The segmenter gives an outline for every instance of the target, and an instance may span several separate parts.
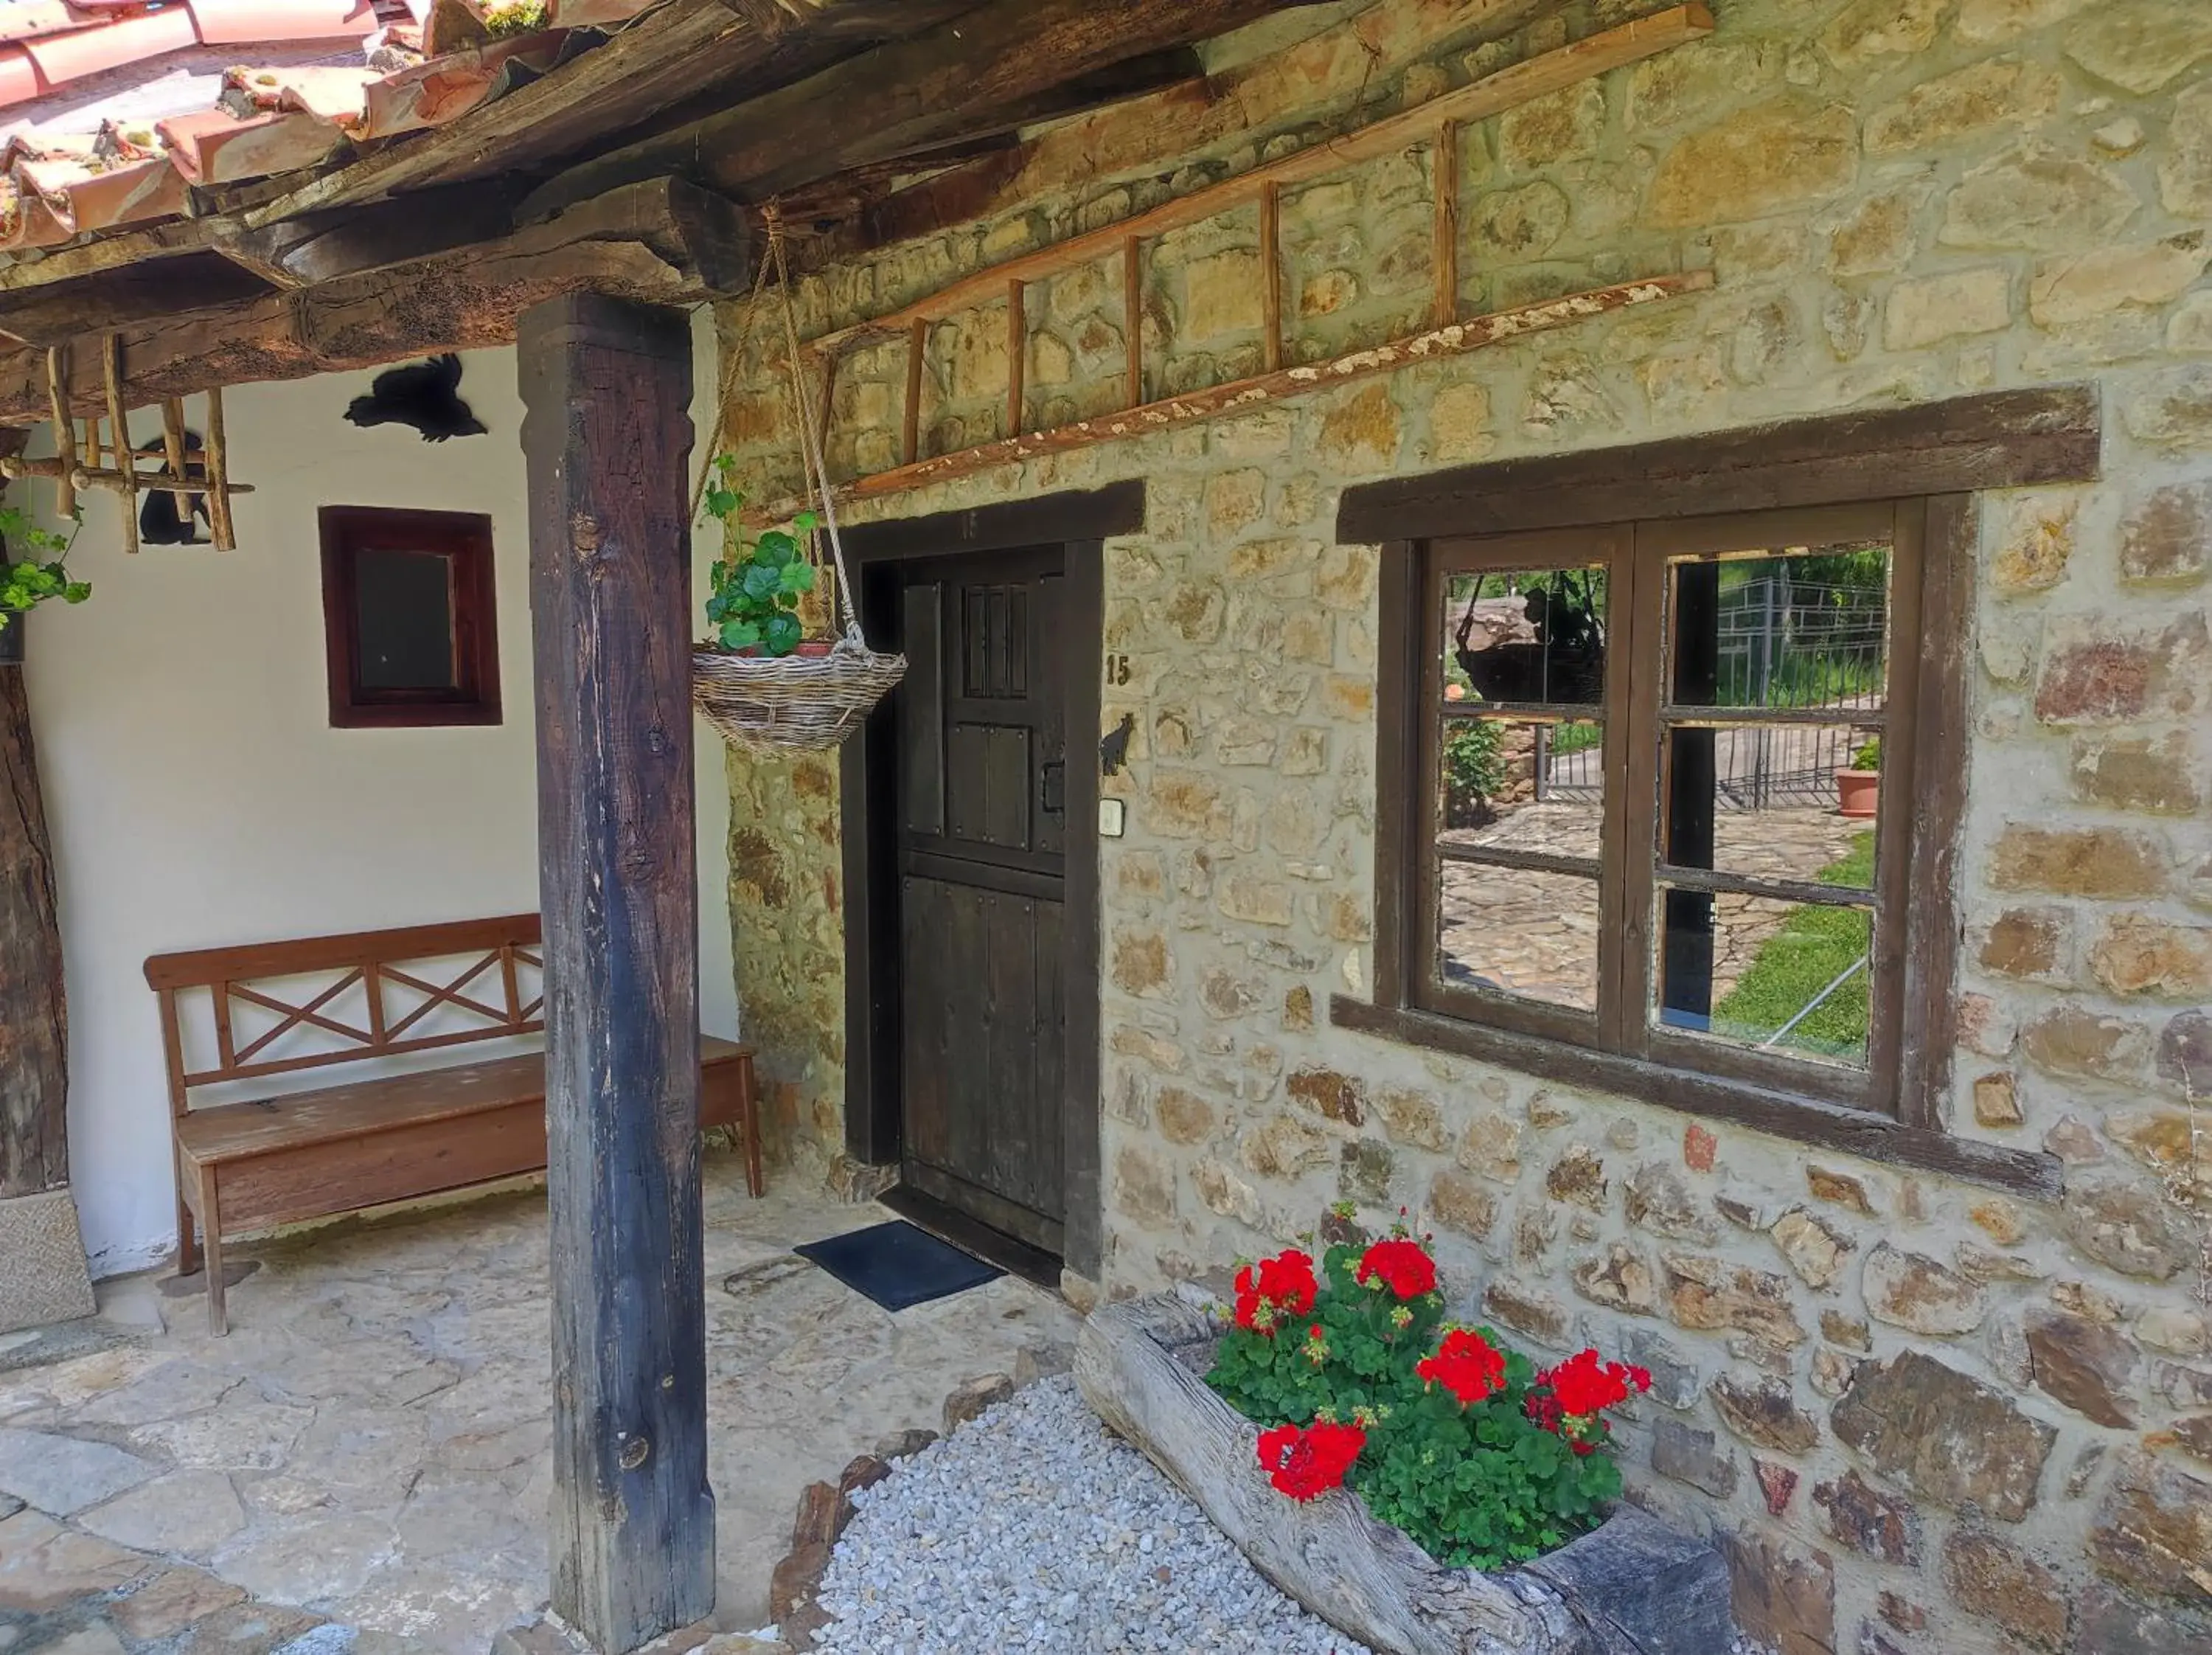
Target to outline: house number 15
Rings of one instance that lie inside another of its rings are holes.
[[[1125,654],[1109,654],[1105,659],[1105,683],[1111,687],[1125,686],[1130,683],[1132,676],[1130,657]]]

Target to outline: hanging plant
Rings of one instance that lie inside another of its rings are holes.
[[[725,552],[710,569],[711,594],[704,606],[712,633],[709,643],[728,653],[781,658],[800,652],[805,645],[805,624],[798,611],[802,599],[818,587],[817,569],[804,549],[820,520],[811,513],[799,514],[787,529],[770,529],[753,538],[747,535],[740,518],[746,496],[731,484],[737,465],[735,456],[722,454],[714,461],[716,476],[705,492],[705,508],[723,525]]]
[[[64,563],[75,534],[65,536],[34,525],[21,508],[0,508],[0,542],[4,542],[6,561],[0,563],[0,635],[12,629],[18,618],[45,601],[56,600],[72,605],[85,602],[92,593],[91,583],[70,579]],[[39,554],[52,554],[43,562]]]
[[[765,211],[769,244],[731,360],[741,361],[772,277],[781,302],[792,422],[806,491],[820,502],[821,513],[799,512],[788,526],[749,537],[741,520],[745,496],[736,485],[737,458],[721,450],[723,428],[719,424],[706,449],[715,457],[702,472],[698,500],[724,526],[724,553],[711,569],[707,616],[714,635],[694,655],[693,696],[698,709],[729,741],[745,749],[827,751],[842,744],[901,680],[908,666],[903,655],[872,650],[863,634],[843,558],[836,505],[818,438],[813,392],[805,378],[780,220],[772,204]],[[823,601],[832,638],[809,640],[800,602],[834,575],[834,601]]]

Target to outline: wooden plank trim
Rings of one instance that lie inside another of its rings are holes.
[[[1123,249],[1124,318],[1127,389],[1127,406],[1133,411],[1143,405],[1145,391],[1143,332],[1145,272],[1142,240],[1133,234],[1125,239]]]
[[[910,326],[902,428],[902,451],[906,464],[912,465],[921,460],[920,439],[921,411],[930,325],[926,319],[916,319]]]
[[[1251,201],[1266,187],[1290,187],[1428,140],[1443,121],[1480,122],[1524,103],[1713,33],[1714,15],[1700,0],[1610,29],[1504,70],[1342,137],[1318,143],[1131,217],[979,271],[915,303],[826,337],[841,341],[897,331],[919,315],[938,319],[988,301],[1011,279],[1038,280],[1105,257],[1129,237],[1153,237],[1194,224]]]
[[[1413,1045],[1507,1066],[1555,1082],[1623,1094],[1706,1120],[1724,1120],[1792,1141],[1992,1187],[2029,1198],[2055,1202],[2063,1192],[2063,1165],[2053,1155],[2002,1148],[1760,1087],[1414,1010],[1388,1007],[1337,994],[1330,999],[1331,1025]]]
[[[1955,974],[1962,917],[1955,895],[1968,767],[1968,696],[1976,567],[1980,531],[1979,506],[1972,495],[1950,495],[1929,501],[1923,542],[1918,701],[1906,902],[1912,922],[1902,977],[1900,1044],[1907,1059],[1899,1077],[1899,1114],[1906,1125],[1940,1130],[1950,1100],[1957,1047],[1958,992]]]
[[[149,958],[143,968],[148,985],[157,991],[210,985],[228,980],[253,981],[388,961],[398,963],[488,952],[508,944],[535,947],[543,939],[539,916],[524,915],[164,954]]]
[[[1784,508],[2095,479],[2101,465],[2101,402],[2095,384],[2076,384],[1984,394],[1901,408],[1810,418],[1638,444],[1480,464],[1353,487],[1342,496],[1337,537],[1346,543],[1491,533],[1749,510]]]
[[[1462,122],[1449,119],[1442,124],[1434,149],[1435,222],[1433,257],[1435,295],[1433,326],[1438,329],[1450,326],[1458,318],[1460,276],[1459,242],[1460,154],[1462,139]]]
[[[1098,539],[1142,532],[1146,522],[1147,488],[1142,480],[1128,480],[1094,490],[1054,494],[970,509],[855,526],[843,531],[847,551],[858,562],[896,561]]]
[[[1007,294],[1008,318],[1008,338],[1007,342],[1009,379],[1006,431],[1009,437],[1019,435],[1024,429],[1026,362],[1028,344],[1024,283],[1017,278],[1009,282]]]
[[[1281,186],[1271,180],[1261,191],[1260,247],[1263,294],[1263,364],[1266,372],[1273,373],[1283,368],[1285,357],[1281,248]]]
[[[840,493],[854,499],[891,494],[1047,454],[1131,438],[1279,401],[1288,397],[1396,371],[1418,362],[1447,359],[1533,333],[1549,331],[1627,307],[1649,303],[1711,287],[1711,272],[1696,271],[1631,283],[1506,311],[1316,364],[1224,384],[1109,416],[984,445],[908,465],[846,484]],[[788,516],[786,502],[767,509],[768,517]]]

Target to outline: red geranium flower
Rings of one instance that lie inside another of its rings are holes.
[[[1416,1375],[1425,1381],[1442,1384],[1465,1406],[1475,1403],[1504,1386],[1505,1358],[1478,1334],[1456,1328],[1446,1333],[1437,1354],[1416,1364]]]
[[[1356,1281],[1364,1285],[1372,1278],[1380,1278],[1399,1300],[1413,1299],[1436,1289],[1437,1274],[1433,1260],[1418,1243],[1403,1239],[1385,1239],[1371,1244],[1364,1256],[1356,1273]]]
[[[1311,1258],[1304,1253],[1293,1250],[1242,1269],[1235,1279],[1236,1292],[1235,1320],[1238,1327],[1272,1335],[1275,1322],[1282,1317],[1303,1317],[1310,1312],[1319,1292]]]
[[[1319,1421],[1305,1429],[1287,1423],[1260,1433],[1257,1447],[1258,1463],[1268,1472],[1273,1486],[1291,1499],[1307,1502],[1340,1485],[1364,1446],[1365,1433],[1359,1426]]]
[[[1576,1417],[1595,1415],[1626,1400],[1632,1391],[1648,1391],[1652,1379],[1648,1371],[1620,1363],[1601,1363],[1595,1349],[1587,1349],[1538,1377],[1538,1383],[1552,1393],[1562,1415]]]

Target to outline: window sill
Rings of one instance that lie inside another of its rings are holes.
[[[1412,1009],[1376,1005],[1340,994],[1330,998],[1331,1025],[1520,1070],[1546,1080],[1609,1092],[1707,1120],[1725,1121],[1798,1142],[1925,1172],[1979,1183],[2036,1200],[2055,1200],[2063,1192],[2063,1165],[2055,1156],[1992,1146],[1737,1082]]]

